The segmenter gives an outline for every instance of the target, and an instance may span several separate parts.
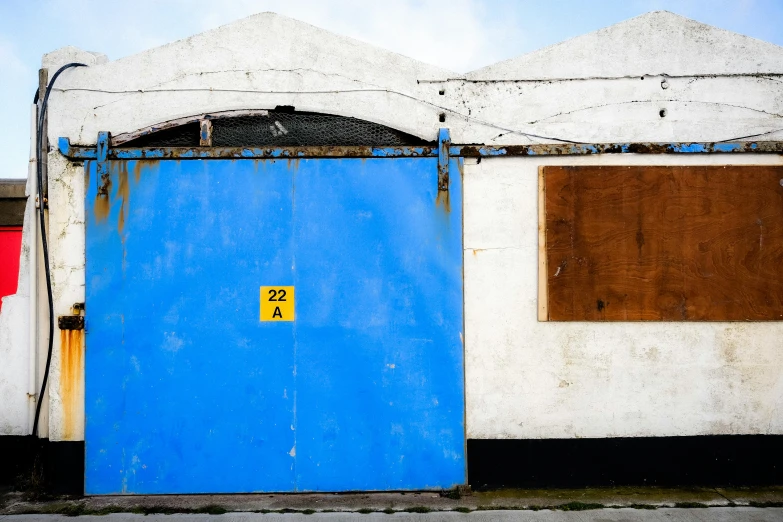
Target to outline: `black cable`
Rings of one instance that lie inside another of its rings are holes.
[[[181,92],[217,92],[259,94],[331,94],[377,92],[393,94],[448,112],[468,121],[504,131],[504,134],[516,134],[531,138],[536,138],[576,144],[581,142],[554,137],[539,135],[500,126],[496,124],[463,114],[454,109],[438,105],[423,99],[395,90],[380,88],[297,91],[267,91],[240,89],[203,88],[179,88],[123,90],[111,90],[88,88],[61,89],[62,92],[72,91],[102,93],[107,94],[135,94]]]
[[[69,63],[59,68],[48,83],[38,116],[36,131],[36,149],[37,189],[42,247],[47,291],[49,316],[49,333],[47,359],[41,387],[37,400],[32,435],[37,436],[40,413],[49,373],[53,348],[54,322],[53,300],[48,250],[48,242],[46,237],[45,214],[45,206],[43,194],[43,180],[41,150],[43,146],[43,123],[45,118],[49,96],[53,86],[59,75],[65,70],[72,67],[87,66],[82,63]]]

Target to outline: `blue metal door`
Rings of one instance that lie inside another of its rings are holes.
[[[86,489],[87,494],[383,490],[446,488],[465,483],[462,317],[462,197],[459,158],[449,160],[452,174],[448,194],[438,192],[437,158],[387,159],[217,160],[108,161],[109,185],[100,183],[95,161],[87,161],[86,234]],[[260,321],[261,286],[295,287],[295,321]]]

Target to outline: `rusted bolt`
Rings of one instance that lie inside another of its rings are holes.
[[[669,84],[665,78],[661,83],[661,88],[663,89],[667,89],[669,88]]]

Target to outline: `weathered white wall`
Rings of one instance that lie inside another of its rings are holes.
[[[16,293],[2,298],[3,303],[0,312],[0,435],[29,435],[29,412],[30,400],[28,396],[30,359],[28,338],[29,332],[29,318],[30,270],[29,255],[31,226],[35,225],[35,210],[29,203],[25,210],[19,274]],[[28,181],[27,192],[29,194],[30,183]]]
[[[34,141],[35,111],[31,109],[31,145],[29,171],[25,192],[28,198],[24,216],[20,262],[16,293],[3,298],[3,306],[0,312],[0,435],[26,435],[31,434],[39,384],[43,376],[44,366],[37,353],[36,341],[46,343],[48,339],[48,332],[39,334],[37,324],[45,322],[48,318],[48,310],[34,306],[37,300],[46,299],[46,295],[41,293],[43,273],[33,268],[42,255],[38,229],[38,211],[35,205],[37,187],[35,181]],[[41,433],[46,434],[48,429],[48,395],[43,395],[39,424]]]
[[[49,199],[50,211],[49,227],[51,266],[53,294],[56,316],[72,314],[72,305],[85,302],[84,190],[83,169],[81,165],[71,163],[57,152],[51,152],[48,159],[49,177]],[[74,376],[74,382],[66,384],[61,380],[63,347],[59,329],[55,328],[55,332],[50,373],[51,377],[48,394],[49,400],[49,440],[84,440],[84,373]],[[68,349],[81,349],[80,361],[84,360],[83,336],[78,336],[80,346]],[[66,391],[76,396],[67,401],[61,395]],[[76,357],[71,356],[71,361],[74,365]]]
[[[478,164],[471,160],[464,170],[464,210],[467,425],[469,438],[561,438],[783,433],[783,322],[728,323],[538,322],[538,166],[543,165],[688,165],[757,164],[783,166],[783,157],[776,155],[627,155],[484,159]]]
[[[67,47],[45,56],[42,65],[51,71],[72,60],[91,65],[63,73],[50,99],[48,137],[53,144],[62,135],[76,144],[93,145],[100,130],[118,135],[177,118],[227,110],[269,109],[291,104],[299,110],[345,115],[381,123],[433,141],[439,127],[449,127],[454,143],[521,144],[567,140],[583,142],[676,141],[716,141],[760,135],[757,139],[783,139],[783,48],[694,22],[668,13],[654,13],[463,76],[286,18],[267,13],[110,63],[101,55]],[[536,323],[536,166],[543,162],[779,162],[779,157],[754,155],[684,157],[668,155],[546,159],[498,158],[465,167],[465,272],[468,427],[469,437],[552,437],[781,432],[780,380],[783,362],[773,351],[780,332],[774,323],[743,325],[655,324],[599,325]],[[56,151],[49,153],[51,246],[55,315],[71,314],[71,305],[84,300],[84,174],[81,166],[71,164]],[[60,336],[55,335],[49,391],[52,440],[82,439],[83,410],[65,410],[60,392]],[[14,379],[27,363],[19,346],[11,346],[10,364],[0,368],[0,383]],[[6,410],[12,426],[25,426],[21,410]],[[22,383],[4,389],[19,403]],[[0,325],[0,339],[9,332],[8,322]],[[729,58],[715,58],[714,49],[722,49]]]

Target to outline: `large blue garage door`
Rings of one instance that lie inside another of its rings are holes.
[[[88,175],[86,241],[86,489],[87,494],[382,490],[446,488],[465,482],[462,316],[462,193],[458,159],[452,159],[448,197],[438,196],[437,158],[397,158],[391,159],[220,160],[109,161],[109,190],[100,191],[95,160],[84,163]]]

